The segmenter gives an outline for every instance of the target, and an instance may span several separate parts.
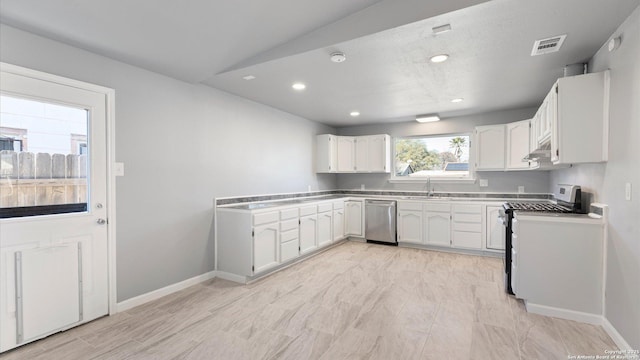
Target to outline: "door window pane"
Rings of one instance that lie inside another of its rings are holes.
[[[3,95],[0,98],[0,214],[1,218],[86,211],[87,196],[88,153],[90,148],[87,141],[88,113],[86,109]]]

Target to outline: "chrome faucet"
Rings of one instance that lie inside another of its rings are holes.
[[[431,185],[431,177],[427,177],[427,180],[425,184],[425,189],[427,192],[427,196],[430,197],[433,195],[433,189]]]

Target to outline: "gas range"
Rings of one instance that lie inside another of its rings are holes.
[[[533,212],[542,214],[546,213],[555,214],[570,214],[581,213],[581,186],[560,184],[557,188],[554,194],[557,201],[556,203],[534,202],[508,202],[503,204],[504,211],[507,213],[511,213],[514,211]]]
[[[564,206],[552,203],[545,203],[523,202],[509,202],[504,205],[505,210],[516,211],[521,211],[541,213],[573,213],[574,211],[572,207]]]

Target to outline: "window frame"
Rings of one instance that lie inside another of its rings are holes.
[[[474,147],[475,141],[473,130],[468,132],[461,132],[421,135],[399,136],[392,137],[392,147],[391,151],[392,167],[392,171],[388,182],[395,183],[424,183],[429,180],[432,183],[463,183],[467,184],[476,182],[476,175],[475,166],[476,152]],[[469,166],[468,175],[463,177],[424,176],[414,177],[396,176],[396,141],[406,139],[411,140],[428,138],[451,137],[455,137],[456,136],[467,136],[469,139]]]

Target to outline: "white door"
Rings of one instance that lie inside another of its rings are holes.
[[[354,137],[343,137],[341,136],[337,138],[337,167],[339,172],[351,172],[355,171],[354,159],[355,145],[355,141]]]
[[[505,249],[505,226],[500,222],[498,222],[499,213],[502,208],[501,206],[487,206],[486,213],[486,239],[487,243],[486,246],[488,249],[503,250]]]
[[[316,236],[317,222],[317,215],[314,214],[300,218],[299,238],[300,244],[300,254],[306,253],[316,248],[317,246]]]
[[[422,227],[423,229],[423,220],[422,211],[410,211],[402,210],[398,212],[398,242],[405,242],[410,243],[423,244]]]
[[[277,265],[278,264],[279,232],[279,223],[277,222],[272,224],[262,225],[254,228],[253,232],[254,236],[253,240],[254,242],[253,266],[254,274],[265,270]]]
[[[450,213],[426,212],[426,243],[431,244],[445,246],[451,246]]]
[[[488,126],[476,127],[477,160],[476,169],[479,170],[502,170],[505,166],[505,125],[492,125]]]
[[[330,244],[333,240],[332,225],[333,211],[329,211],[318,214],[317,231],[318,242],[318,246],[322,247]]]
[[[529,154],[530,120],[525,120],[512,123],[506,125],[507,137],[507,169],[528,169],[530,165],[528,161],[523,161],[522,159]]]
[[[106,94],[59,83],[57,78],[50,76],[47,80],[37,79],[39,73],[31,73],[3,64],[0,84],[1,96],[0,139],[4,140],[0,160],[0,352],[108,314],[109,300],[107,224],[107,189]]]
[[[370,167],[369,141],[370,137],[366,136],[361,136],[356,138],[355,139],[355,165],[354,170],[358,172],[367,172],[371,170]]]
[[[347,236],[364,237],[363,226],[363,201],[345,201],[345,231]]]
[[[341,240],[345,237],[344,222],[344,209],[337,209],[339,210],[334,210],[333,215],[333,241],[337,241]]]
[[[369,171],[374,172],[389,172],[389,162],[390,146],[387,140],[388,135],[375,135],[368,137],[368,157]]]

